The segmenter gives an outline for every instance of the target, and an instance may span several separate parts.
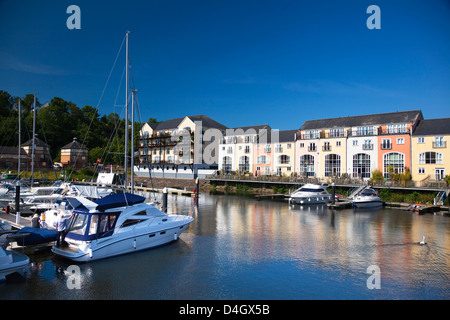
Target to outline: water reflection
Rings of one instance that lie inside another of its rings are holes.
[[[330,210],[325,206],[289,206],[286,202],[256,201],[247,197],[201,195],[197,209],[193,205],[193,198],[169,196],[169,212],[194,214],[195,220],[177,242],[154,249],[80,265],[82,290],[68,290],[66,284],[68,277],[66,270],[70,263],[56,258],[50,252],[36,254],[30,257],[33,263],[20,280],[10,281],[0,286],[0,299],[393,299],[397,298],[416,299],[448,299],[450,284],[450,219],[437,215],[418,216],[406,211],[384,209]],[[366,288],[367,269],[372,264],[380,267],[382,290],[370,290]],[[425,234],[428,245],[424,246],[417,245]]]

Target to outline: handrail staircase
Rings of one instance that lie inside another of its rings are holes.
[[[434,204],[437,205],[443,205],[444,202],[449,195],[450,193],[450,188],[445,188],[447,189],[441,189],[443,190],[439,191],[434,200]]]
[[[367,185],[363,185],[356,187],[352,189],[347,192],[347,198],[352,199],[358,195],[360,193],[368,187]]]

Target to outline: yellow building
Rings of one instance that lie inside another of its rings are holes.
[[[423,182],[443,180],[445,176],[450,174],[450,118],[442,118],[440,119],[421,120],[417,126],[412,136],[412,144],[411,148],[412,166],[411,170],[412,178],[415,182]]]
[[[273,140],[272,139],[273,155],[273,173],[279,176],[288,176],[295,172],[295,146],[296,136],[297,130],[285,130],[279,131],[278,142]]]

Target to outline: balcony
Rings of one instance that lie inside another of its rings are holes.
[[[327,144],[327,145],[322,146],[322,151],[331,151],[332,149],[331,145]]]
[[[315,146],[309,146],[308,149],[309,152],[316,152],[317,151],[317,147]]]
[[[382,150],[388,150],[392,149],[392,144],[390,143],[382,143],[380,146]]]
[[[362,147],[363,150],[373,150],[374,146],[373,144],[363,144]]]
[[[435,148],[446,148],[447,146],[446,141],[439,141],[441,142],[434,141],[432,147]]]

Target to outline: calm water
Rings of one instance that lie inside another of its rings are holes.
[[[81,289],[69,290],[66,286],[68,275],[65,271],[70,264],[53,257],[50,251],[30,255],[33,265],[23,273],[15,275],[0,285],[0,299],[292,299],[450,299],[450,218],[437,215],[415,215],[404,211],[387,209],[330,211],[326,206],[291,207],[285,202],[257,201],[247,197],[202,195],[198,211],[194,215],[196,219],[178,241],[159,248],[80,265],[81,273]],[[188,212],[192,206],[192,198],[169,196],[170,212]],[[373,264],[380,268],[381,289],[367,289],[367,280],[370,276],[366,269]],[[426,236],[427,246],[419,246],[422,235]]]

